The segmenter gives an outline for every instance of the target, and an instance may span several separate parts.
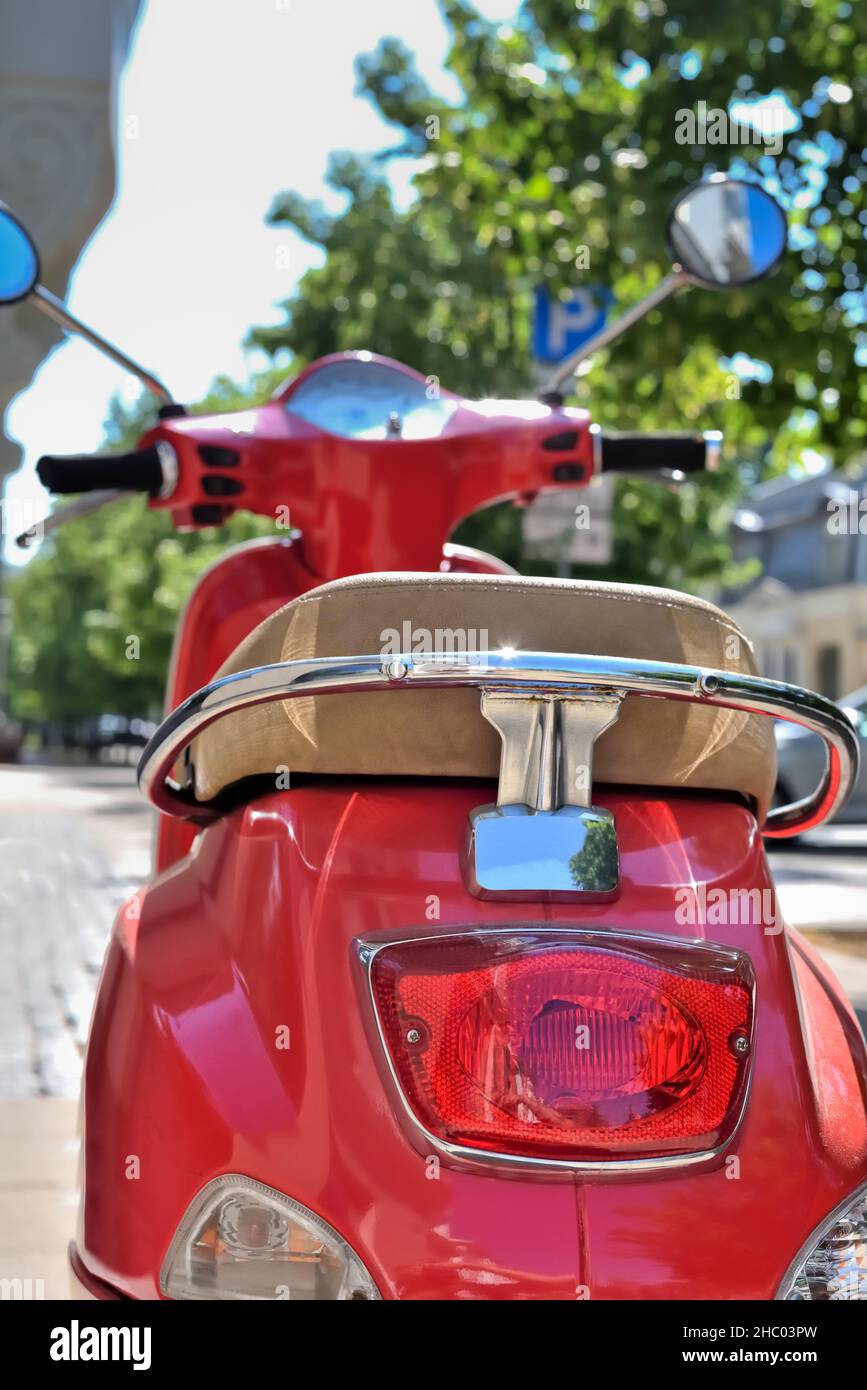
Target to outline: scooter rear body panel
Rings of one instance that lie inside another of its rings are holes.
[[[329,1221],[357,1250],[385,1299],[772,1298],[794,1253],[821,1219],[867,1176],[867,1122],[862,1084],[867,1062],[858,1026],[831,976],[781,924],[727,925],[678,920],[679,888],[772,890],[760,835],[751,814],[737,800],[595,788],[594,799],[615,813],[621,847],[622,892],[609,904],[492,903],[470,896],[463,882],[460,853],[468,811],[492,798],[486,783],[327,779],[261,797],[203,831],[192,852],[124,907],[117,921],[101,982],[87,1056],[84,1121],[84,1191],[80,1248],[87,1270],[130,1297],[158,1298],[160,1266],[184,1211],[201,1186],[221,1173],[243,1173],[291,1195]],[[435,1165],[410,1142],[399,1122],[358,986],[355,942],[375,932],[412,928],[424,933],[503,923],[560,923],[717,942],[747,952],[756,972],[756,1028],[750,1093],[742,1123],[715,1167],[621,1177],[519,1174],[507,1177]]]

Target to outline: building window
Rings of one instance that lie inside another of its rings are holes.
[[[800,653],[797,647],[778,640],[774,640],[761,644],[753,644],[758,670],[768,678],[792,684],[799,684],[801,680],[801,666]]]
[[[793,684],[799,684],[801,679],[800,672],[800,654],[796,647],[786,646],[784,652],[784,665],[783,678],[786,683]]]
[[[840,694],[840,648],[836,645],[827,645],[818,649],[817,656],[817,684],[820,693],[833,700],[837,699]]]

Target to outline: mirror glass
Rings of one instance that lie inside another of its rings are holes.
[[[36,284],[39,274],[39,263],[35,246],[28,233],[9,210],[0,203],[0,304],[13,303],[27,296]]]
[[[676,204],[669,219],[668,240],[672,257],[693,279],[706,286],[721,288],[745,285],[768,274],[774,269],[786,246],[787,232],[785,215],[775,200],[759,186],[719,176],[689,188]]]

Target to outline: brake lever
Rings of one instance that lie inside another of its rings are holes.
[[[116,489],[107,489],[84,494],[51,513],[40,522],[15,537],[15,546],[21,549],[29,549],[38,540],[66,523],[80,518],[131,495],[128,491]]]

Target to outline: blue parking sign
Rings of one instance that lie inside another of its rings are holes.
[[[547,289],[538,289],[536,293],[534,329],[534,356],[537,361],[553,364],[559,362],[590,338],[605,325],[608,307],[612,298],[610,291],[597,287],[588,287],[574,290],[562,298],[553,296]]]

